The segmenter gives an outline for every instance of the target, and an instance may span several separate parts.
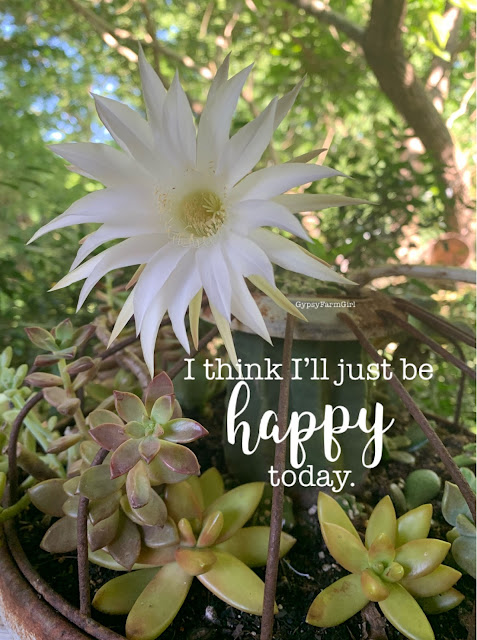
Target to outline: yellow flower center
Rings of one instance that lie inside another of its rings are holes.
[[[188,195],[181,200],[178,206],[178,216],[185,231],[195,238],[207,238],[215,235],[224,223],[226,216],[225,209],[222,201],[214,192],[207,190],[199,190]]]

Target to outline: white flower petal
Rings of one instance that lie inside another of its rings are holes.
[[[273,134],[273,124],[277,102],[275,98],[258,117],[244,126],[226,143],[224,152],[219,162],[217,173],[224,176],[228,186],[232,186],[252,170],[262,156],[270,141]]]
[[[216,74],[213,79],[208,93],[207,100],[212,100],[220,87],[227,82],[228,78],[230,62],[230,58],[231,54],[229,53],[225,58],[222,64],[218,68]]]
[[[86,278],[92,273],[104,255],[102,253],[95,256],[63,277],[59,282],[50,289],[50,291],[55,291],[70,285]]]
[[[200,118],[197,141],[197,169],[207,172],[214,169],[228,140],[232,117],[238,101],[241,91],[253,65],[246,68],[218,87],[209,95]]]
[[[324,281],[334,282],[340,284],[354,284],[341,275],[337,273],[297,245],[284,237],[270,231],[259,229],[252,233],[253,239],[260,245],[272,262],[285,269]]]
[[[276,111],[275,115],[274,126],[274,130],[278,127],[289,111],[292,107],[295,101],[297,96],[303,85],[305,79],[303,78],[293,89],[282,97],[278,102]]]
[[[217,243],[211,246],[206,245],[198,249],[195,254],[196,265],[199,272],[203,287],[210,303],[214,305],[220,314],[230,322],[231,288],[229,271],[220,244]]]
[[[168,304],[168,312],[175,335],[187,353],[191,353],[184,320],[185,314],[190,303],[201,288],[201,280],[195,266],[195,257],[193,252],[190,252],[183,257],[166,283]]]
[[[139,167],[128,155],[106,144],[94,143],[65,143],[48,146],[52,151],[77,167],[108,187],[121,186],[126,181],[133,179],[140,181],[145,179]]]
[[[241,322],[268,342],[272,343],[262,315],[242,276],[235,272],[233,262],[229,260],[229,270],[232,287],[232,299],[231,306],[232,314]]]
[[[278,165],[259,170],[250,174],[234,187],[231,193],[231,201],[235,202],[239,200],[248,199],[264,199],[271,198],[280,194],[295,186],[321,179],[336,176],[343,176],[344,174],[331,168],[313,164],[314,165],[287,163],[288,164]]]
[[[117,318],[112,332],[108,343],[107,348],[111,347],[110,346],[118,336],[126,325],[132,316],[134,312],[134,289],[129,295],[122,307],[119,313]]]
[[[98,115],[117,143],[145,168],[151,172],[153,172],[156,162],[151,148],[152,138],[150,127],[146,121],[137,113],[126,105],[114,100],[93,94],[95,101]]]
[[[196,131],[192,112],[186,95],[180,84],[177,72],[165,99],[163,110],[163,124],[162,135],[167,145],[167,152],[175,155],[175,157],[179,160],[181,169],[194,168],[196,161]]]
[[[223,340],[225,348],[230,358],[232,365],[237,368],[238,362],[230,327],[229,321],[225,319],[216,308],[210,303],[210,308],[213,316],[220,335]]]
[[[146,267],[140,276],[136,285],[135,306],[135,319],[138,332],[142,330],[142,325],[146,312],[166,282],[170,275],[176,267],[180,259],[184,256],[188,249],[169,242],[169,243],[163,246],[151,256]]]
[[[258,275],[262,277],[274,286],[274,276],[272,264],[264,251],[258,245],[250,239],[234,233],[230,233],[224,240],[224,253],[234,266],[234,270],[246,277],[253,275]]]
[[[157,337],[160,325],[166,311],[167,304],[163,296],[160,294],[152,301],[144,317],[141,329],[140,336],[141,345],[145,361],[152,378],[154,377],[154,356]]]
[[[245,200],[237,204],[234,211],[237,218],[237,224],[247,235],[250,230],[265,226],[277,227],[290,232],[308,242],[312,240],[303,228],[297,218],[294,217],[287,208],[276,202],[265,200]]]
[[[157,130],[161,125],[162,113],[163,107],[167,92],[162,82],[153,68],[146,60],[142,47],[140,45],[139,50],[139,64],[143,95],[146,106],[148,121],[151,126],[153,131]]]
[[[274,198],[273,201],[286,207],[292,213],[296,213],[304,211],[319,211],[328,207],[335,207],[370,203],[366,200],[339,195],[323,194],[284,194]]]
[[[101,259],[87,278],[84,284],[79,297],[77,310],[81,307],[89,293],[100,279],[106,274],[112,270],[123,267],[146,263],[150,260],[162,238],[162,235],[152,234],[129,238],[110,248],[99,254]]]

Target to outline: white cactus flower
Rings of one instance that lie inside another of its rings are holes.
[[[270,339],[265,323],[247,286],[245,278],[289,312],[302,316],[275,286],[272,264],[325,281],[344,283],[348,281],[298,245],[265,227],[278,227],[306,240],[311,240],[293,213],[366,201],[337,195],[281,194],[298,185],[341,174],[332,168],[306,163],[308,157],[251,172],[265,151],[274,132],[294,103],[302,83],[280,99],[275,98],[259,116],[229,137],[232,116],[251,66],[228,79],[229,57],[219,69],[213,81],[197,129],[188,100],[176,75],[168,91],[140,51],[139,65],[148,121],[126,105],[100,96],[94,96],[99,116],[121,149],[98,143],[53,144],[53,151],[71,163],[73,171],[102,182],[106,188],[89,194],[72,204],[69,209],[37,231],[30,242],[51,231],[79,223],[102,223],[99,228],[84,239],[68,274],[52,289],[58,289],[85,279],[79,298],[78,309],[98,281],[111,270],[139,264],[135,284],[118,317],[112,336],[114,341],[133,314],[147,366],[154,376],[154,347],[163,316],[168,313],[177,338],[189,353],[189,342],[184,320],[188,308],[193,343],[197,346],[199,314],[203,290],[207,296],[213,315],[232,361],[236,359],[230,328],[231,314],[266,340]],[[87,257],[102,244],[118,238],[122,241],[86,261]]]

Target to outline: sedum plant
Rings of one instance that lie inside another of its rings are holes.
[[[156,556],[150,555],[150,562],[164,565],[160,567],[138,570],[113,579],[98,590],[93,602],[94,608],[109,614],[127,614],[126,635],[129,640],[154,640],[172,623],[186,598],[194,577],[219,598],[239,610],[260,615],[263,607],[264,583],[250,568],[266,565],[270,528],[263,526],[244,527],[261,500],[265,484],[258,482],[245,484],[225,493],[221,476],[215,468],[211,468],[198,478],[192,477],[180,483],[167,486],[165,496],[169,519],[165,526],[144,528],[144,542],[157,550]],[[280,551],[282,557],[296,541],[289,534],[282,533]]]
[[[446,481],[441,507],[444,518],[454,528],[447,535],[447,539],[452,545],[451,549],[452,555],[456,563],[465,571],[475,578],[476,576],[476,527],[471,515],[470,509],[457,486],[450,482]],[[473,488],[475,492],[475,475],[473,481]]]
[[[373,510],[368,522],[364,545],[354,526],[342,508],[332,497],[320,492],[318,499],[318,516],[324,540],[333,558],[350,573],[325,589],[316,597],[308,612],[307,623],[319,627],[327,627],[339,625],[365,607],[370,601],[378,602],[380,609],[391,624],[410,640],[434,640],[434,634],[425,614],[444,612],[459,604],[464,596],[452,587],[462,575],[457,570],[442,564],[450,547],[448,542],[427,538],[430,528],[433,507],[429,504],[419,506],[397,519],[390,496],[384,497]]]

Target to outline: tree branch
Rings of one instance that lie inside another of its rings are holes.
[[[329,9],[324,3],[317,0],[288,0],[298,8],[302,9],[308,14],[320,20],[320,22],[333,26],[354,41],[361,45],[364,35],[364,29],[355,24],[342,15]]]

